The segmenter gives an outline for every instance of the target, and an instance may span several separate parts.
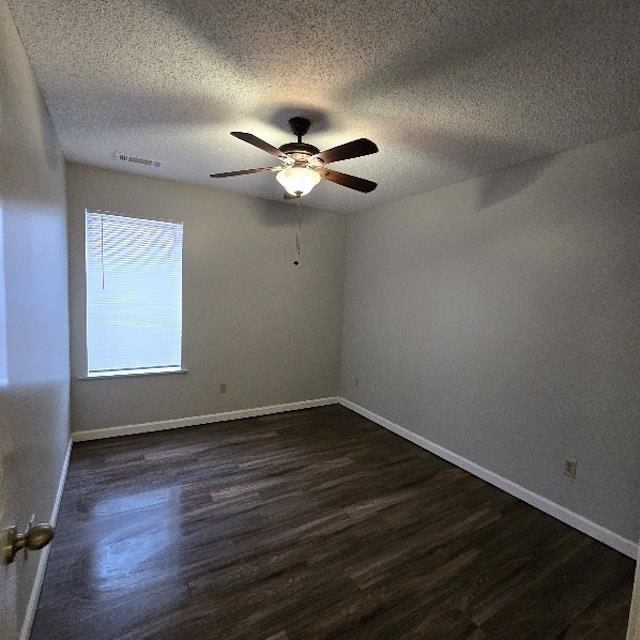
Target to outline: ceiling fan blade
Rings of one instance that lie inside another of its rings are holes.
[[[270,154],[283,159],[289,157],[288,155],[275,147],[257,137],[252,134],[248,133],[233,131],[231,135],[256,147]]]
[[[346,187],[362,192],[367,193],[372,191],[377,187],[377,183],[354,176],[329,169],[323,167],[318,169],[324,179],[328,180]]]
[[[378,152],[378,147],[370,140],[365,138],[361,138],[318,153],[313,157],[321,159],[326,164],[334,162],[364,156]]]
[[[210,174],[210,177],[215,178],[222,178],[229,177],[252,174],[267,172],[271,172],[276,170],[280,170],[280,167],[261,167],[263,168],[250,169],[219,173],[214,174]]]

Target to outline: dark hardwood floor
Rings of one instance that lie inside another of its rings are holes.
[[[319,640],[323,639],[518,640],[624,640],[634,569],[633,561],[340,406],[333,406],[226,423],[75,445],[55,538],[33,632],[32,640]]]

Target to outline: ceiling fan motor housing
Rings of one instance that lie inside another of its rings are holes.
[[[288,120],[291,132],[298,138],[298,141],[285,144],[278,148],[295,159],[296,164],[302,163],[309,157],[317,154],[321,151],[315,146],[302,142],[302,136],[306,135],[310,127],[311,123],[309,119],[297,116]]]
[[[310,144],[299,142],[290,142],[292,143],[287,143],[279,147],[280,150],[291,156],[296,160],[303,160],[320,152],[318,148]]]

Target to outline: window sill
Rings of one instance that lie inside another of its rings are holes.
[[[145,376],[179,374],[185,374],[189,372],[188,369],[172,367],[158,367],[160,368],[146,369],[140,369],[122,370],[110,372],[100,372],[90,373],[85,376],[80,376],[78,380],[88,380],[114,378],[130,377]]]

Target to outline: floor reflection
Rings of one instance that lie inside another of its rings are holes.
[[[161,488],[122,496],[103,498],[94,505],[92,510],[94,515],[99,516],[115,515],[120,513],[127,512],[138,511],[160,506],[172,501],[178,500],[180,491],[174,488]]]
[[[169,488],[146,491],[104,500],[94,506],[94,514],[112,518],[109,529],[111,533],[91,547],[91,561],[90,571],[95,581],[95,587],[100,591],[110,591],[154,586],[162,571],[166,580],[167,564],[171,564],[171,557],[177,548],[176,542],[180,540],[180,489]]]

